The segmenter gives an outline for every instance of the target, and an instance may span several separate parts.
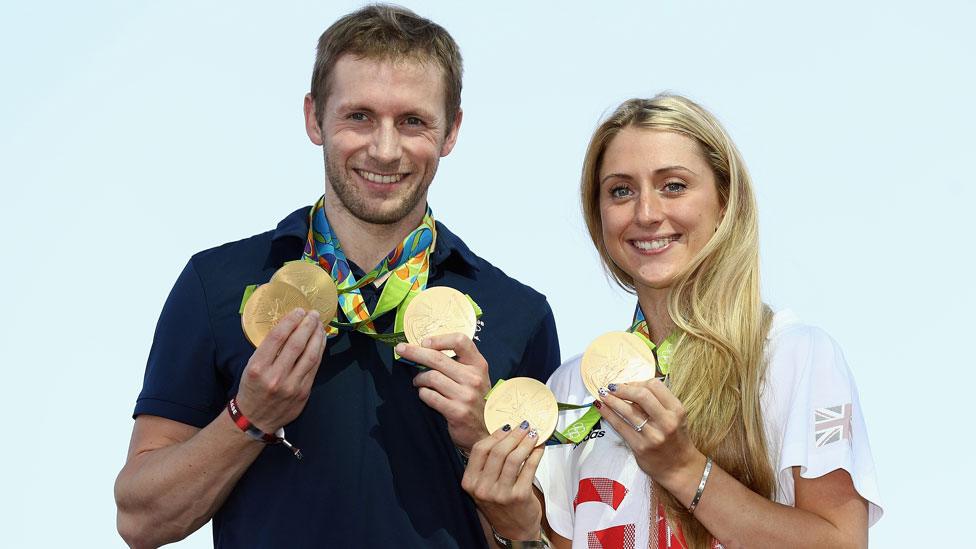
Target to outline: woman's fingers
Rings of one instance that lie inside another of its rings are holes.
[[[538,466],[544,454],[545,445],[533,447],[528,457],[525,461],[518,476],[515,486],[517,490],[526,490],[531,491],[533,487],[533,483]]]
[[[523,465],[529,457],[533,450],[538,439],[538,434],[530,425],[527,433],[522,434],[517,445],[507,456],[498,479],[500,484],[506,487],[515,485],[520,472],[523,468]],[[517,432],[511,436],[520,436]]]
[[[494,446],[507,435],[511,429],[511,425],[506,425],[497,430],[488,437],[483,439],[474,445],[472,448],[466,468],[466,473],[473,471],[480,473],[483,469],[488,458],[489,453]]]
[[[474,445],[462,482],[462,488],[477,500],[490,502],[507,501],[511,496],[523,463],[530,457],[537,437],[526,421],[518,426],[507,425]]]

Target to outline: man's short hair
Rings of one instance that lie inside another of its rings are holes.
[[[445,103],[448,127],[453,123],[459,111],[462,82],[462,58],[457,44],[444,28],[403,7],[381,4],[372,4],[364,7],[341,18],[323,32],[318,42],[317,52],[311,83],[311,92],[319,122],[323,119],[326,100],[330,91],[330,77],[337,60],[344,54],[352,54],[363,58],[385,60],[413,59],[422,62],[433,62],[442,68],[444,76]]]

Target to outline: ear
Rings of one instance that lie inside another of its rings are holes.
[[[454,147],[457,141],[459,130],[463,116],[463,110],[459,108],[453,123],[447,134],[441,149],[440,157],[443,157],[448,155]]]
[[[305,125],[307,134],[312,143],[319,146],[323,145],[322,133],[315,107],[315,103],[310,93],[307,93],[304,98],[304,109]]]

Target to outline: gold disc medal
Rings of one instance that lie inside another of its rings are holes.
[[[271,330],[288,314],[296,308],[300,307],[307,311],[313,308],[300,290],[284,282],[272,281],[258,287],[251,295],[245,304],[241,319],[244,332],[248,340],[256,347],[260,345]]]
[[[336,286],[330,274],[318,265],[305,261],[294,261],[284,265],[273,274],[271,281],[286,283],[301,291],[308,301],[312,308],[319,312],[323,326],[328,325],[335,317],[338,305]]]
[[[408,304],[403,317],[404,334],[408,343],[420,345],[426,337],[453,333],[460,333],[472,340],[476,332],[477,324],[476,313],[467,296],[455,289],[448,287],[432,287],[420,292]],[[455,353],[449,350],[443,350],[444,354],[454,357]]]
[[[655,377],[656,361],[652,351],[640,337],[630,332],[609,332],[595,339],[587,348],[582,358],[580,370],[584,384],[591,395],[597,400],[601,400],[598,390],[602,387],[606,387],[611,383],[624,383],[650,380]]]
[[[540,446],[553,435],[558,419],[558,406],[556,398],[546,385],[535,379],[526,377],[508,379],[494,388],[487,399],[484,412],[485,424],[489,432],[493,433],[507,424],[515,428],[524,421],[528,421],[531,428],[537,429],[538,435],[535,445]]]

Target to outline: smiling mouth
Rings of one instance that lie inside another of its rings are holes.
[[[654,251],[661,250],[669,246],[672,242],[677,241],[680,237],[680,235],[673,235],[667,237],[650,240],[630,240],[630,243],[635,247],[642,251]]]
[[[364,179],[372,183],[389,184],[397,183],[403,179],[407,174],[403,173],[399,173],[386,175],[367,171],[365,170],[355,169],[354,171]]]

